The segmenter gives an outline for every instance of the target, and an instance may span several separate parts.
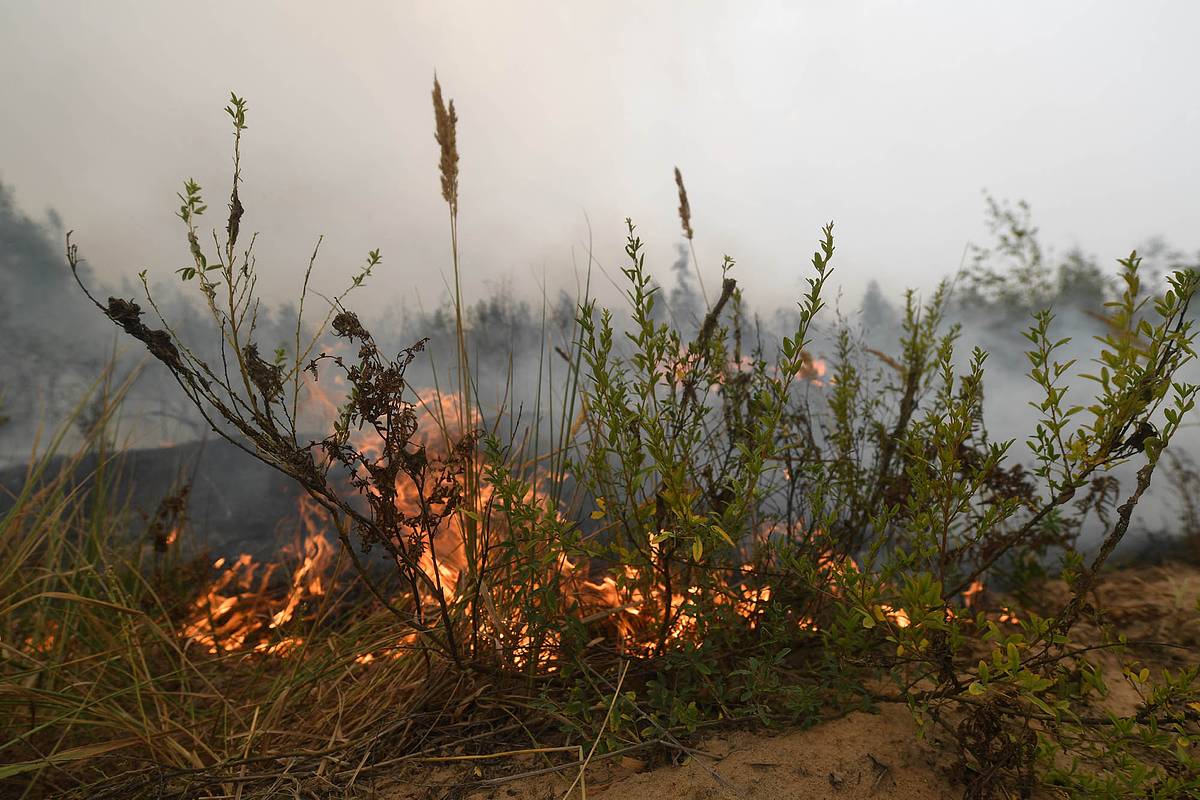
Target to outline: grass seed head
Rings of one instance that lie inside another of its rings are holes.
[[[457,116],[453,101],[445,102],[439,82],[435,76],[432,94],[436,123],[435,138],[440,148],[440,169],[443,199],[449,204],[452,213],[456,213],[458,202],[458,154],[456,140]]]
[[[678,189],[679,201],[679,213],[684,234],[689,241],[693,239],[694,233],[691,224],[691,215],[690,206],[687,193],[680,170],[677,166],[674,170],[675,181]]]

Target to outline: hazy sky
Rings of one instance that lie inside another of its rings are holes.
[[[0,178],[33,215],[55,207],[101,275],[166,274],[187,260],[173,193],[189,175],[203,184],[217,226],[228,194],[230,129],[222,108],[231,89],[248,98],[243,229],[260,231],[260,271],[273,298],[291,293],[318,233],[326,234],[322,286],[332,287],[377,246],[385,260],[374,290],[355,304],[373,310],[419,293],[425,303],[438,301],[448,262],[446,211],[440,199],[429,88],[435,70],[460,113],[462,252],[468,278],[505,279],[534,293],[543,274],[552,287],[574,285],[573,259],[583,264],[590,219],[597,256],[611,273],[620,265],[623,218],[633,216],[649,245],[650,267],[665,279],[680,235],[671,167],[680,165],[689,188],[700,257],[714,283],[721,254],[733,255],[753,301],[790,302],[823,221],[837,220],[839,282],[855,297],[872,276],[889,288],[924,286],[957,267],[966,242],[983,240],[981,190],[1030,201],[1047,241],[1061,249],[1077,244],[1109,260],[1156,233],[1185,248],[1199,247],[1200,2],[565,2],[289,3],[0,2]]]

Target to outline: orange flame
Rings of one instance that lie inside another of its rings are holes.
[[[224,557],[215,560],[213,567],[222,571],[192,603],[192,614],[182,627],[182,635],[214,654],[249,649],[256,651],[283,654],[295,648],[301,641],[288,637],[271,643],[269,633],[283,626],[292,619],[302,602],[325,594],[325,576],[333,561],[333,549],[324,533],[324,514],[314,501],[302,496],[300,503],[301,521],[305,534],[299,549],[300,563],[292,573],[283,597],[273,588],[272,579],[283,565],[279,563],[262,564],[243,552],[230,565]]]
[[[297,508],[303,535],[293,554],[298,562],[282,581],[283,563],[259,563],[246,553],[229,563],[222,557],[212,565],[220,574],[197,596],[182,634],[211,653],[242,651],[285,656],[304,646],[304,639],[283,632],[302,612],[305,603],[328,594],[334,557],[326,513],[315,501],[303,495]],[[703,635],[704,622],[691,610],[702,589],[696,586],[683,587],[665,598],[663,589],[627,565],[622,572],[591,578],[586,563],[575,563],[562,552],[548,552],[552,575],[580,619],[612,636],[624,653],[649,655],[660,641],[689,641]],[[489,586],[478,576],[472,576],[472,596],[481,604],[475,614],[486,642],[519,667],[530,664],[552,670],[552,654],[559,642],[558,632],[545,632],[509,611],[515,587]],[[459,603],[465,571],[472,562],[467,547],[487,548],[497,542],[468,541],[465,512],[447,516],[436,530],[428,533],[418,564],[436,586],[422,588],[421,604]],[[457,397],[425,389],[417,392],[418,423],[415,438],[434,457],[447,452],[448,445],[480,422],[475,412],[464,426]],[[753,626],[772,599],[770,586],[758,586],[748,565],[734,579],[718,587],[708,602],[725,607]],[[409,477],[400,477],[395,488],[397,509],[407,516],[415,516],[427,501]],[[837,577],[859,569],[854,559],[827,551],[816,566],[837,592]],[[386,647],[359,655],[355,660],[363,666],[385,657],[397,657],[416,641],[413,633]],[[491,504],[496,490],[484,480],[473,491],[474,507],[461,509],[478,520]],[[379,454],[383,444],[375,430],[362,430],[352,433],[353,444],[362,454]],[[337,405],[318,384],[309,384],[309,398],[327,418],[336,414]],[[808,358],[799,376],[819,385],[826,372],[826,361]],[[559,514],[548,495],[535,484],[524,499],[551,515]],[[906,627],[912,624],[906,609],[884,606],[880,609],[895,626]],[[803,631],[817,630],[817,623],[810,617],[796,615],[795,624]],[[771,531],[764,529],[754,535],[764,541]],[[669,614],[665,632],[661,630],[663,613]]]

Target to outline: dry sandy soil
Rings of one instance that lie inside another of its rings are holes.
[[[953,780],[953,748],[931,736],[928,742],[917,737],[917,726],[904,706],[884,705],[877,714],[859,712],[800,731],[778,734],[733,731],[696,743],[696,749],[705,753],[678,764],[650,769],[634,758],[614,758],[591,765],[587,775],[587,798],[652,798],[658,800],[788,799],[894,798],[898,800],[949,800],[962,797],[963,788]],[[1170,642],[1183,648],[1131,647],[1127,655],[1101,655],[1109,676],[1110,693],[1103,706],[1127,714],[1136,708],[1137,694],[1119,678],[1122,661],[1136,657],[1142,664],[1178,667],[1200,661],[1200,568],[1179,566],[1134,568],[1110,574],[1096,590],[1098,606],[1105,609],[1107,622],[1133,639]],[[398,777],[380,796],[385,800],[560,800],[579,771],[509,781],[503,776],[536,770],[548,762],[525,756],[482,763],[478,769],[458,765]],[[1044,588],[1049,604],[1068,597],[1065,585],[1052,584]],[[1078,627],[1082,638],[1096,635],[1095,625],[1084,622]],[[578,787],[571,794],[571,799],[581,797]],[[506,781],[487,786],[484,781]]]
[[[710,755],[691,758],[681,765],[647,770],[634,758],[612,759],[590,767],[587,777],[587,798],[653,798],[657,800],[725,800],[729,798],[894,798],[901,800],[952,800],[962,795],[948,777],[949,761],[916,737],[916,727],[906,707],[890,705],[877,714],[857,712],[807,730],[772,736],[759,733],[734,732],[697,743],[697,749]],[[460,797],[466,800],[555,800],[563,797],[578,771],[455,792],[451,788],[481,777],[465,775],[461,770],[448,769],[423,775],[424,786],[398,785],[382,795],[389,800]],[[525,770],[533,770],[542,764],[528,757],[521,763]],[[570,797],[581,797],[577,786]]]

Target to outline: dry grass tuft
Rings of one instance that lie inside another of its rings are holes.
[[[691,213],[689,200],[680,169],[675,166],[674,173],[675,181],[678,189],[679,201],[679,213],[682,227],[685,237],[691,242],[694,237],[694,233],[691,223]]]
[[[443,199],[450,205],[452,215],[457,213],[458,202],[458,155],[456,137],[457,116],[453,100],[445,102],[440,84],[435,76],[432,95],[436,124],[435,137],[440,149],[440,169]]]

